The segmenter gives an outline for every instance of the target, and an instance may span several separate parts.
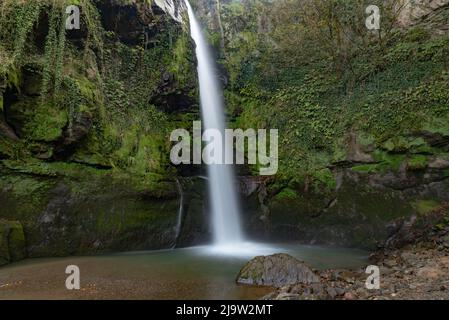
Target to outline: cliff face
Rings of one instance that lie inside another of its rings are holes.
[[[200,12],[210,27],[209,38],[216,48],[225,79],[227,104],[231,122],[239,128],[277,128],[280,134],[279,170],[276,176],[262,182],[258,177],[247,178],[255,187],[245,209],[247,227],[256,235],[277,239],[281,238],[373,248],[378,241],[385,240],[402,225],[423,217],[449,200],[448,153],[449,90],[448,71],[449,34],[448,29],[449,9],[447,1],[385,1],[378,4],[381,10],[381,32],[374,33],[365,29],[366,5],[364,1],[249,1],[211,1],[203,1]]]
[[[406,5],[396,21],[384,20],[393,27],[376,36],[353,26],[364,26],[364,15],[354,16],[352,12],[365,12],[358,1],[335,9],[340,14],[331,16],[308,14],[310,9],[326,12],[329,1],[192,1],[207,29],[207,37],[216,49],[231,125],[243,128],[278,128],[281,136],[278,175],[266,179],[249,175],[256,168],[240,168],[240,181],[245,227],[255,237],[277,240],[282,238],[363,247],[373,247],[409,222],[425,216],[449,199],[449,118],[447,1],[423,2],[419,7]],[[174,244],[189,245],[210,239],[204,180],[195,178],[180,179],[184,191],[183,224],[179,235],[175,227],[179,212],[179,197],[176,178],[197,174],[202,169],[193,166],[173,167],[168,158],[170,153],[169,134],[173,128],[191,128],[191,121],[200,119],[194,48],[189,35],[184,3],[180,0],[131,1],[81,0],[81,29],[66,32],[62,29],[64,1],[32,0],[22,3],[4,0],[0,12],[0,199],[1,262],[19,256],[9,240],[11,225],[23,226],[27,255],[31,257],[91,253],[118,250],[167,248]],[[331,38],[325,30],[342,25]]]
[[[81,30],[64,30],[65,1],[34,0],[23,3],[8,1],[2,3],[0,34],[0,202],[0,221],[18,221],[25,231],[27,255],[31,257],[76,254],[119,250],[167,248],[174,244],[179,203],[175,180],[176,171],[169,163],[169,133],[173,127],[190,127],[190,121],[197,118],[198,106],[193,45],[185,25],[180,1],[109,1],[80,1],[81,15]]]
[[[405,0],[398,3],[399,16],[398,19],[399,23],[404,27],[409,28],[415,25],[424,23],[436,27],[434,32],[443,33],[449,30],[449,21],[447,17],[447,12],[449,12],[449,0],[437,0],[433,1],[423,0]]]

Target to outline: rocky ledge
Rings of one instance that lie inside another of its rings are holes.
[[[368,289],[366,285],[367,280],[370,275],[366,273],[366,267],[355,270],[329,270],[319,271],[311,269],[301,263],[301,269],[307,268],[307,272],[316,277],[316,281],[297,281],[293,284],[287,281],[269,282],[276,290],[261,299],[271,300],[359,300],[422,299],[430,299],[434,300],[449,299],[449,205],[445,205],[425,218],[416,219],[401,226],[396,234],[380,246],[378,250],[370,256],[370,264],[378,267],[380,272],[379,289]],[[257,257],[243,268],[238,279],[247,275],[248,266],[270,266],[270,270],[277,270],[277,279],[292,279],[291,269],[280,266],[272,266],[273,263],[282,263],[286,260],[297,260],[291,257],[287,259],[288,255],[283,255],[282,259],[270,257]],[[267,277],[265,273],[252,272],[251,284],[264,284],[263,277]]]

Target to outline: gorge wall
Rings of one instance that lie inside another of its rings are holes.
[[[187,26],[182,1],[80,1],[83,14],[81,30],[63,33],[62,28],[62,1],[34,0],[20,5],[12,1],[4,1],[1,8],[0,44],[0,264],[27,257],[58,256],[124,250],[159,249],[203,243],[210,240],[206,190],[200,166],[171,166],[169,159],[170,148],[169,135],[174,128],[191,128],[192,121],[200,119],[194,48]],[[259,177],[257,167],[238,167],[245,227],[253,238],[268,240],[292,240],[369,248],[386,239],[405,223],[423,218],[449,199],[449,71],[448,8],[444,0],[417,19],[400,18],[381,42],[364,31],[350,29],[354,38],[348,41],[340,34],[327,42],[318,25],[336,25],[342,21],[297,20],[314,2],[303,1],[304,7],[293,1],[192,1],[208,28],[207,34],[219,62],[231,126],[242,128],[277,128],[280,132],[280,167],[276,177]],[[182,227],[178,238],[176,230],[180,197],[175,180],[181,181],[184,192]],[[348,6],[340,10],[343,16],[361,8]]]
[[[0,75],[0,236],[1,257],[6,261],[14,260],[15,241],[9,239],[11,221],[16,221],[25,234],[26,242],[21,243],[21,250],[31,257],[97,253],[106,251],[168,248],[174,245],[179,198],[175,180],[178,171],[169,162],[170,143],[167,137],[172,129],[189,125],[198,115],[196,68],[192,43],[185,25],[178,21],[182,13],[167,9],[182,2],[176,1],[153,3],[146,1],[80,1],[82,16],[80,30],[64,31],[66,1],[50,1],[36,0],[23,3],[12,1],[2,2],[1,20]]]

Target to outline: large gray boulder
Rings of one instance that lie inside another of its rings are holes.
[[[268,256],[258,256],[249,261],[240,271],[236,280],[238,284],[258,285],[265,286],[281,287],[286,285],[290,285],[298,283],[308,284],[312,283],[316,283],[320,281],[319,277],[306,265],[301,261],[287,254],[276,254]]]

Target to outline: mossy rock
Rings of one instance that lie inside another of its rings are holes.
[[[427,200],[419,199],[421,200],[416,200],[413,204],[413,205],[417,212],[421,215],[425,215],[440,207],[441,205],[441,203],[437,201],[433,200]]]
[[[10,261],[9,249],[8,244],[8,236],[9,230],[4,223],[0,220],[0,266],[9,263]]]
[[[9,161],[0,176],[0,218],[11,220],[18,219],[23,223],[26,236],[27,252],[30,257],[64,256],[74,254],[87,254],[111,251],[155,249],[167,248],[173,244],[179,204],[175,183],[171,181],[161,181],[156,175],[136,176],[116,170],[105,170],[92,168],[78,164],[58,163],[41,163],[15,164]],[[20,247],[24,240],[18,228],[13,223],[10,228],[15,231],[8,235],[10,246],[9,257],[3,254],[8,260],[21,258]]]
[[[10,257],[11,261],[16,261],[24,259],[26,255],[25,252],[25,247],[26,243],[23,228],[20,222],[16,221],[10,221],[9,224],[10,230],[8,239],[9,245]]]
[[[379,167],[378,164],[366,164],[364,165],[360,165],[352,167],[351,170],[352,170],[359,173],[371,174],[376,173],[379,171]]]
[[[298,193],[294,190],[290,188],[285,188],[279,192],[274,198],[275,200],[279,200],[294,199],[298,198]]]
[[[423,170],[427,167],[428,163],[428,160],[426,156],[422,155],[416,155],[407,160],[407,168],[410,170]]]
[[[24,233],[23,228],[20,222],[16,221],[12,221],[0,220],[0,265],[24,259],[25,257],[25,237]]]
[[[21,138],[27,138],[34,141],[39,141],[50,142],[55,141],[61,138],[63,134],[63,131],[68,121],[68,115],[66,110],[50,103],[41,103],[38,98],[27,98],[15,103],[6,110],[8,119],[15,129]]]

